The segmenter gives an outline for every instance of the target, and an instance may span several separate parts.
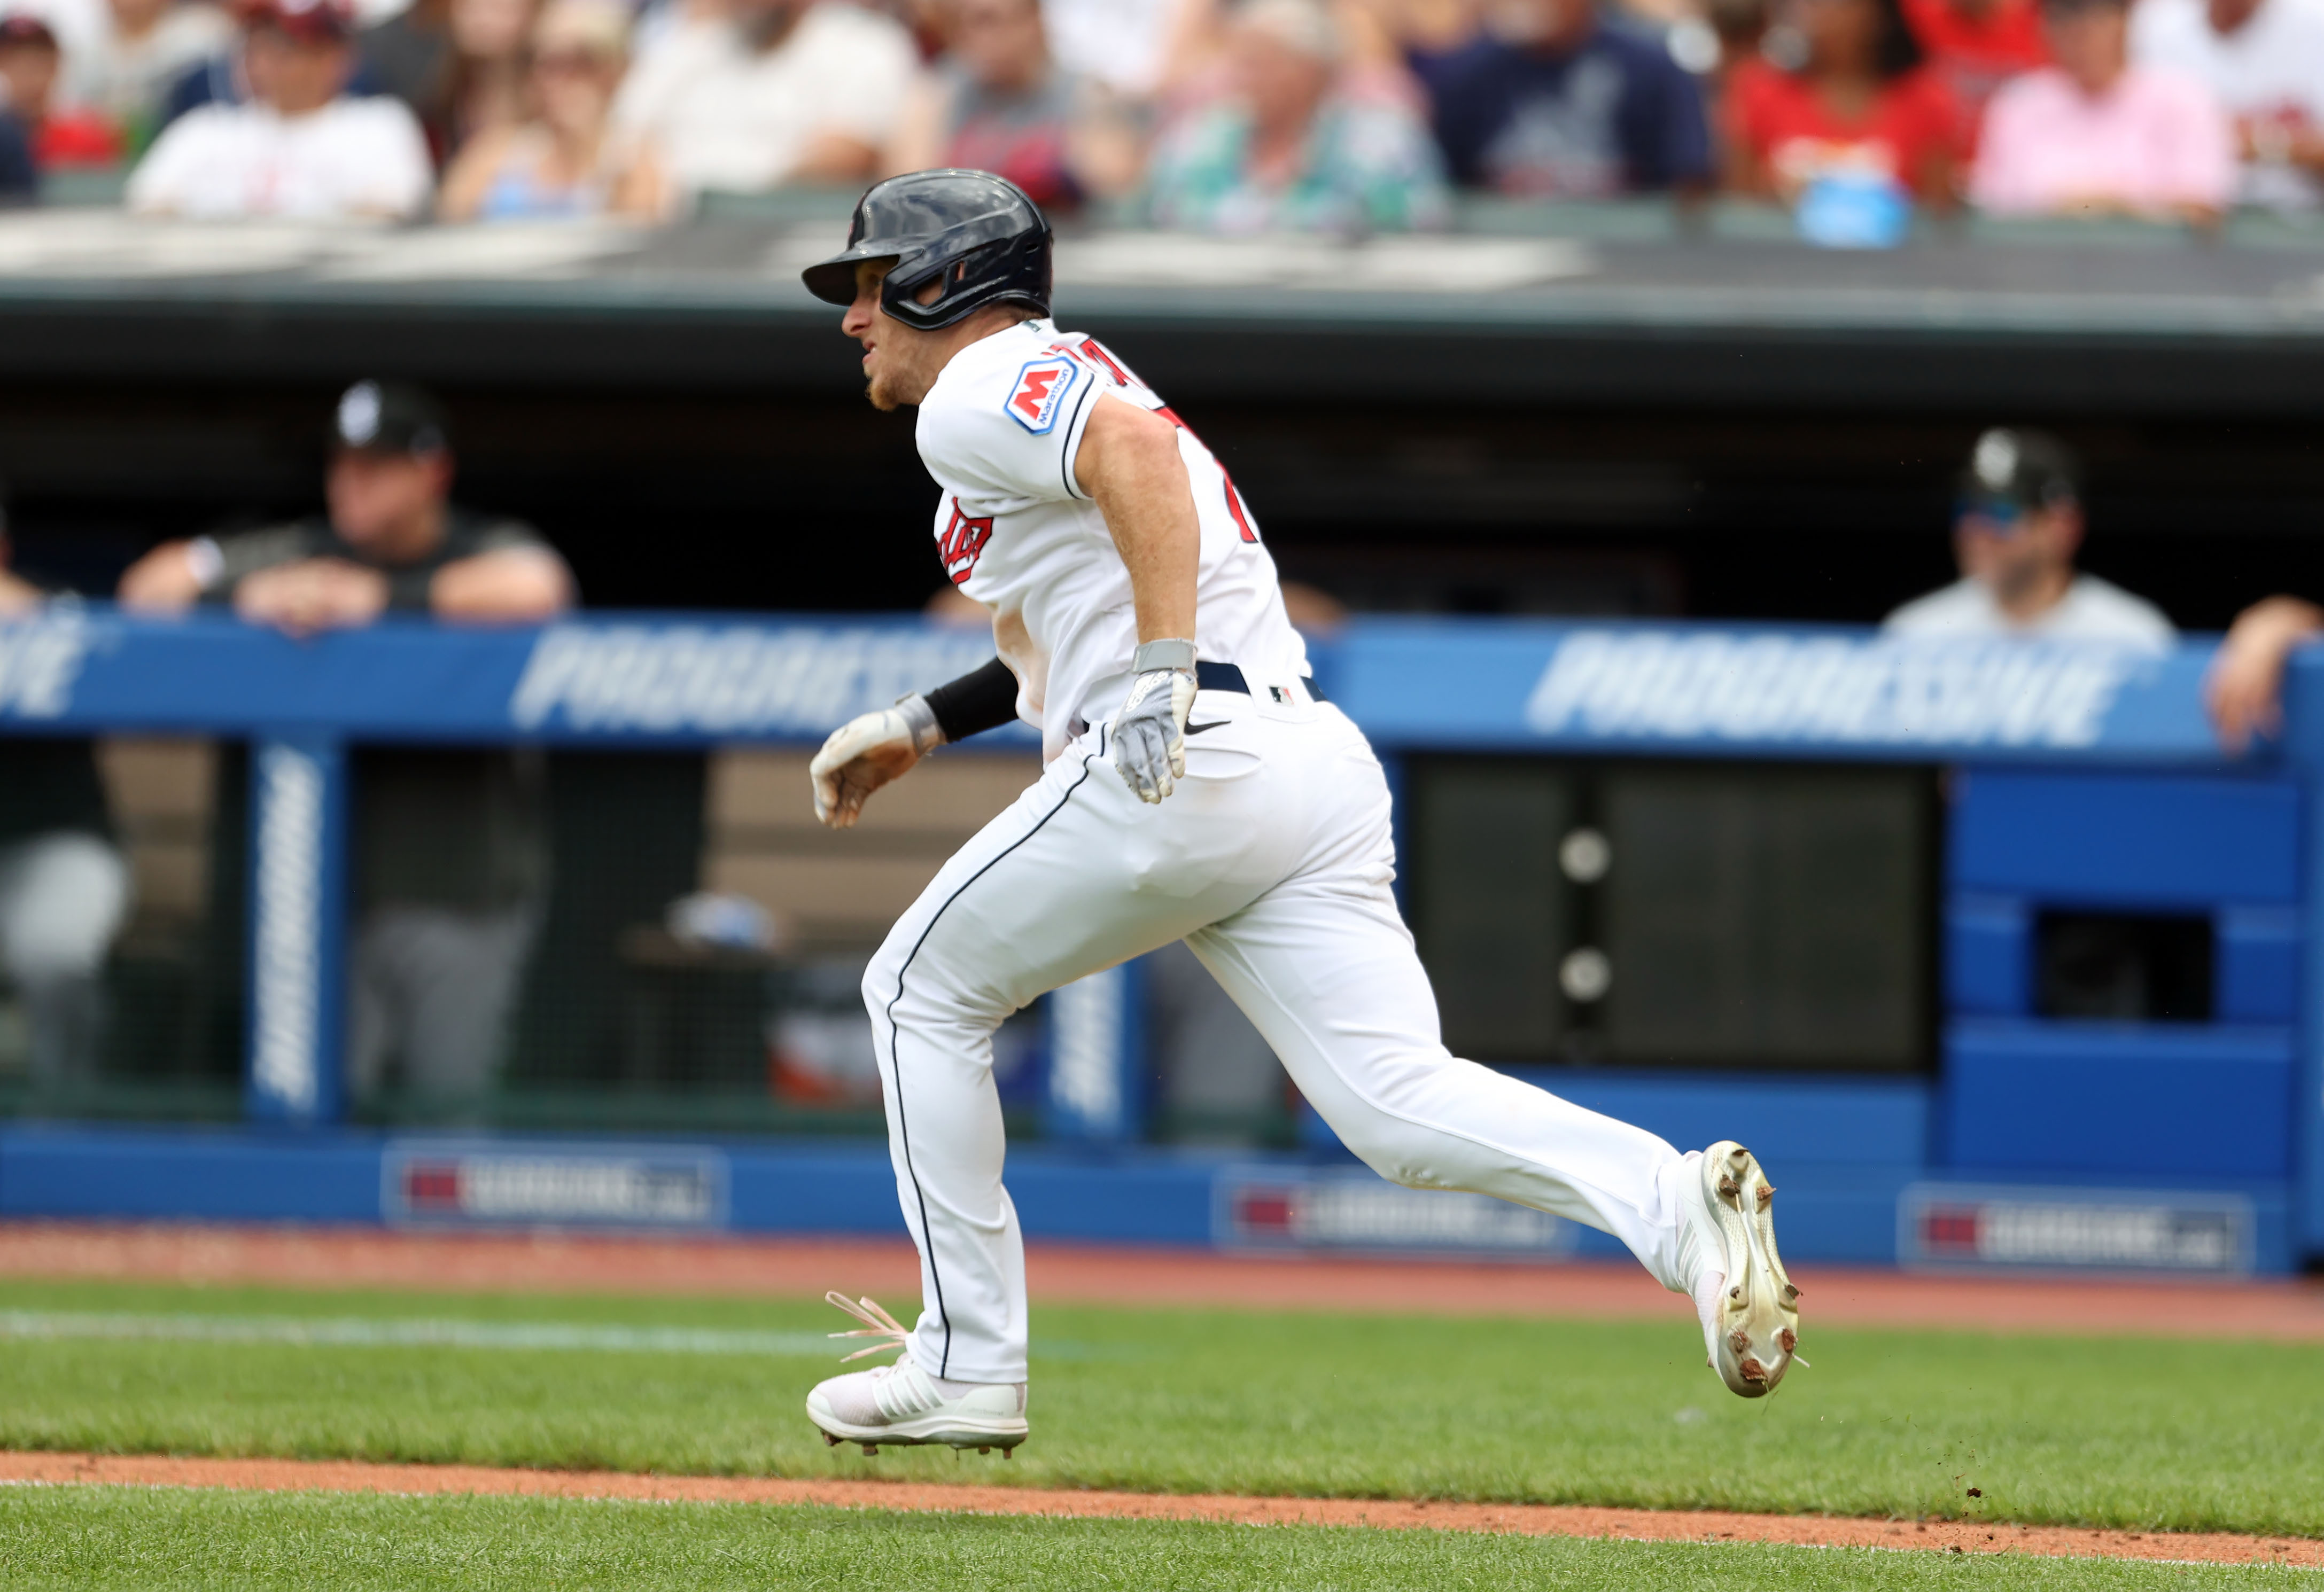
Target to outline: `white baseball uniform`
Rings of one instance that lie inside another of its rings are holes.
[[[1202,527],[1195,638],[1204,660],[1237,664],[1250,692],[1200,691],[1186,727],[1186,776],[1158,805],[1139,801],[1107,757],[1107,722],[1128,691],[1136,633],[1130,582],[1102,515],[1074,478],[1077,446],[1096,403],[1122,400],[1168,415],[1159,398],[1103,346],[1038,319],[974,342],[954,357],[921,405],[917,434],[923,459],[945,492],[936,530],[948,575],[994,612],[998,648],[1019,680],[1019,713],[1044,730],[1045,775],[952,859],[892,931],[865,975],[902,1210],[923,1259],[924,1309],[909,1346],[913,1362],[935,1376],[985,1384],[1026,1381],[1028,1330],[1021,1235],[1002,1178],[1005,1135],[991,1071],[991,1034],[1004,1017],[1048,990],[1183,938],[1273,1046],[1305,1096],[1367,1164],[1406,1186],[1481,1192],[1591,1224],[1622,1239],[1664,1285],[1677,1290],[1684,1157],[1660,1138],[1447,1054],[1433,995],[1394,900],[1389,793],[1379,764],[1357,727],[1308,690],[1304,645],[1285,617],[1273,561],[1224,469],[1182,423],[1179,443]]]

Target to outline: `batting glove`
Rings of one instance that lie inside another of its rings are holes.
[[[810,764],[816,816],[826,826],[842,829],[854,825],[869,794],[907,772],[920,758],[945,742],[932,708],[924,696],[915,694],[900,699],[893,707],[861,715],[832,733]]]
[[[1148,641],[1139,646],[1132,663],[1138,676],[1111,726],[1113,761],[1130,789],[1144,802],[1157,804],[1170,795],[1185,770],[1184,730],[1196,691],[1194,643],[1190,639]]]

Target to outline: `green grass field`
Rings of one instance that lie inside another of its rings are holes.
[[[805,1389],[837,1363],[820,1334],[848,1323],[829,1307],[804,1302],[391,1294],[13,1283],[0,1285],[0,1446],[807,1476],[880,1474],[1062,1486],[1591,1503],[2324,1534],[2324,1347],[1813,1330],[1803,1347],[1814,1362],[1764,1403],[1734,1400],[1700,1364],[1699,1339],[1684,1317],[1633,1324],[1047,1307],[1037,1318],[1032,1439],[1014,1462],[933,1451],[828,1450],[798,1410]]]
[[[1686,1588],[1799,1592],[1863,1587],[2095,1592],[2316,1586],[2318,1576],[2277,1569],[1720,1545],[1652,1544],[1335,1529],[954,1517],[798,1508],[596,1503],[505,1498],[235,1495],[169,1490],[61,1487],[0,1490],[0,1569],[9,1588],[332,1588],[334,1592],[429,1588],[827,1588],[854,1592],[914,1587],[1231,1592],[1552,1587],[1629,1592]]]

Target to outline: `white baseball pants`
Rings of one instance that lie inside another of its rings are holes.
[[[951,859],[890,934],[865,975],[901,1207],[922,1260],[924,1306],[909,1348],[914,1362],[936,1376],[986,1384],[1027,1380],[1028,1321],[1021,1233],[1003,1182],[1004,1127],[991,1072],[991,1034],[1007,1016],[1048,990],[1183,938],[1273,1046],[1303,1094],[1355,1154],[1385,1177],[1409,1187],[1479,1192],[1583,1222],[1620,1238],[1663,1284],[1679,1291],[1680,1152],[1654,1136],[1450,1054],[1442,1044],[1434,998],[1394,901],[1390,797],[1379,762],[1351,722],[1286,682],[1286,705],[1256,693],[1201,692],[1190,717],[1186,777],[1159,805],[1139,802],[1111,764],[1102,727],[1072,743],[1024,795]]]

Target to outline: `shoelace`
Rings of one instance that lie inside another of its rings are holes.
[[[843,1357],[842,1364],[893,1348],[907,1348],[911,1332],[896,1321],[883,1307],[867,1297],[853,1302],[835,1290],[826,1292],[826,1301],[865,1324],[858,1329],[826,1335],[834,1339],[866,1337],[885,1339]]]

